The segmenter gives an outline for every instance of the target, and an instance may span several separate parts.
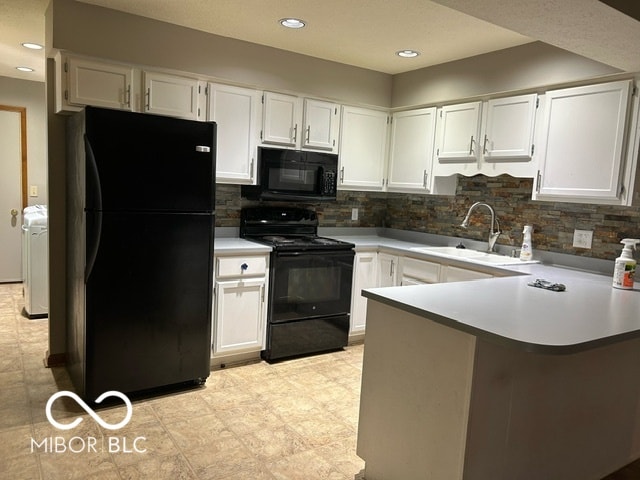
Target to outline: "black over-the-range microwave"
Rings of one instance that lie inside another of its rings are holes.
[[[338,155],[326,153],[262,147],[258,147],[257,178],[257,185],[242,185],[241,192],[243,197],[254,200],[303,201],[329,201],[336,200]]]

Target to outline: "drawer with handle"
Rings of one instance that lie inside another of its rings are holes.
[[[267,255],[251,255],[249,256],[231,256],[217,257],[216,266],[216,278],[265,275],[267,270]]]

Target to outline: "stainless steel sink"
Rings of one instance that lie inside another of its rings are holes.
[[[499,266],[538,263],[538,261],[533,260],[523,261],[518,258],[511,257],[495,253],[484,252],[466,248],[463,249],[450,246],[445,247],[415,247],[410,250],[419,252],[448,258],[452,258],[482,264]]]

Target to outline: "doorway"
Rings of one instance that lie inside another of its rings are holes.
[[[26,108],[0,105],[0,274],[0,282],[17,282],[22,281],[21,249],[22,225],[22,212],[27,203],[27,153],[26,130]]]

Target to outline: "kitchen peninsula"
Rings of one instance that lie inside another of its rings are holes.
[[[610,277],[543,265],[528,265],[517,268],[522,275],[467,282],[368,289],[362,293],[368,300],[357,454],[365,460],[367,480],[390,479],[528,479],[597,480],[640,457],[640,291],[612,290]],[[566,291],[557,293],[527,285],[538,277],[566,284]]]

